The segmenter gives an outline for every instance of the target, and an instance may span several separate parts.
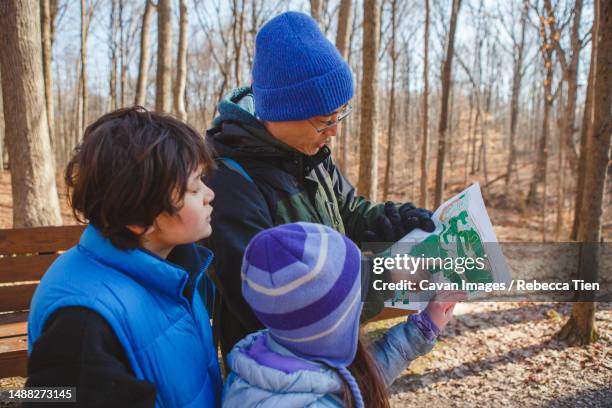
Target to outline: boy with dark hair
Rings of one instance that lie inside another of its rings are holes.
[[[212,252],[192,243],[211,235],[210,218],[214,194],[201,179],[215,165],[201,135],[188,125],[176,119],[136,107],[117,111],[104,115],[86,129],[82,142],[67,167],[65,176],[73,211],[79,220],[89,222],[78,244],[57,259],[43,277],[32,300],[28,329],[29,353],[27,386],[76,386],[77,406],[184,407],[215,407],[220,405],[221,378],[207,311],[197,288],[204,273],[212,260]]]

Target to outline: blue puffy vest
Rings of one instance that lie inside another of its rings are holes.
[[[33,297],[28,322],[28,343],[29,351],[42,333],[46,320],[60,308],[74,306],[90,308],[102,316],[111,326],[123,347],[137,378],[156,384],[156,407],[219,407],[222,382],[208,315],[198,291],[194,289],[191,304],[182,293],[190,277],[185,269],[141,249],[123,251],[114,246],[91,225],[85,229],[79,244],[58,258],[44,275]],[[180,249],[200,256],[199,271],[195,281],[195,288],[212,260],[212,251],[192,245]]]

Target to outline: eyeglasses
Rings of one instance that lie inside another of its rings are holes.
[[[325,122],[325,126],[319,128],[317,127],[309,121],[313,127],[317,132],[317,133],[321,133],[332,127],[336,126],[340,122],[346,118],[352,111],[352,107],[350,104],[346,104],[343,108],[336,112],[330,114],[330,116],[337,115],[336,120],[330,120]]]

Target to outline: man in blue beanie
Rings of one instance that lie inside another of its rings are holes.
[[[356,195],[354,188],[335,166],[326,143],[337,134],[339,122],[351,112],[350,100],[354,93],[354,83],[350,68],[310,16],[296,12],[286,12],[268,21],[257,34],[251,86],[236,89],[225,96],[218,106],[219,113],[207,133],[207,139],[214,146],[220,166],[208,182],[217,193],[212,235],[207,244],[212,247],[216,255],[212,277],[219,291],[214,312],[214,330],[224,357],[242,337],[263,327],[242,297],[240,271],[243,254],[251,238],[261,231],[276,225],[300,221],[323,224],[344,234],[358,244],[368,241],[393,242],[415,228],[431,231],[435,228],[429,211],[415,208],[411,203],[400,204],[392,203],[378,204]],[[368,289],[361,321],[369,320],[383,310],[382,294]]]

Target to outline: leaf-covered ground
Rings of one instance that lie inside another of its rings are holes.
[[[569,304],[535,303],[471,303],[458,306],[453,320],[445,330],[433,351],[413,363],[394,384],[389,393],[393,407],[498,407],[503,406],[532,407],[612,407],[612,303],[600,304],[595,318],[600,337],[599,342],[583,347],[569,347],[554,336],[566,320],[571,308]],[[371,323],[366,328],[366,333],[374,337],[393,324],[402,320]]]

